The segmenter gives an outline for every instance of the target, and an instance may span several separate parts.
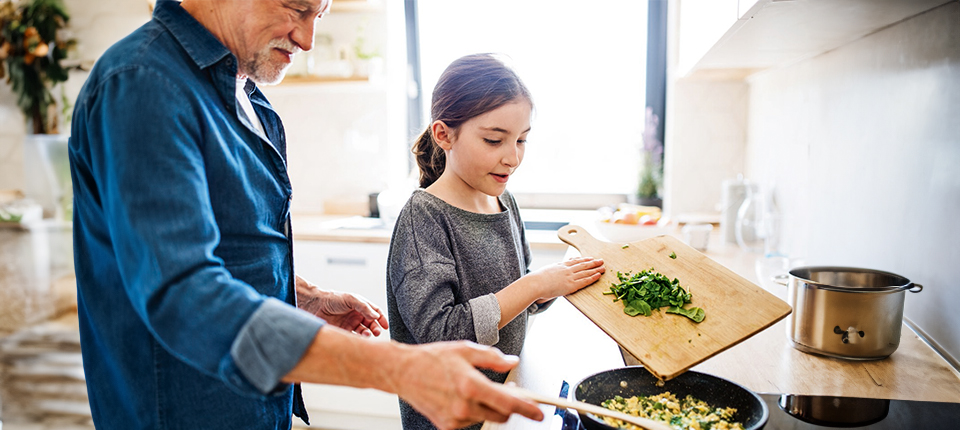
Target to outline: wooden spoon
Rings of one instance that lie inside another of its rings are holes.
[[[538,403],[556,406],[575,410],[596,415],[611,417],[650,430],[675,430],[664,422],[662,422],[630,415],[583,402],[569,400],[558,397],[545,396],[516,386],[508,385],[504,385],[504,388],[508,390],[514,396],[534,401]]]

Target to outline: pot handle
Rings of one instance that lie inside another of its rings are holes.
[[[790,276],[786,274],[780,274],[772,277],[773,282],[783,286],[788,286],[788,284],[787,280]],[[922,289],[922,285],[920,288]]]
[[[909,292],[914,293],[918,293],[922,291],[923,287],[921,284],[911,283],[912,287],[908,289]]]

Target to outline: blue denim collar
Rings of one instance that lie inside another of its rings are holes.
[[[183,8],[179,2],[174,0],[162,0],[157,2],[154,12],[154,18],[167,28],[200,69],[205,69],[221,61],[225,57],[234,55],[215,36]],[[233,61],[234,75],[236,66]]]

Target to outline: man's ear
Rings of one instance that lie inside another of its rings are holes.
[[[434,141],[444,150],[450,150],[452,147],[452,130],[443,122],[438,120],[431,123],[431,131]]]

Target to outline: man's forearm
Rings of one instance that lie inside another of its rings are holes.
[[[298,364],[283,378],[283,382],[306,382],[350,386],[360,388],[373,388],[397,394],[397,369],[400,369],[410,347],[396,342],[361,337],[330,325],[326,325],[317,332],[312,343]]]

